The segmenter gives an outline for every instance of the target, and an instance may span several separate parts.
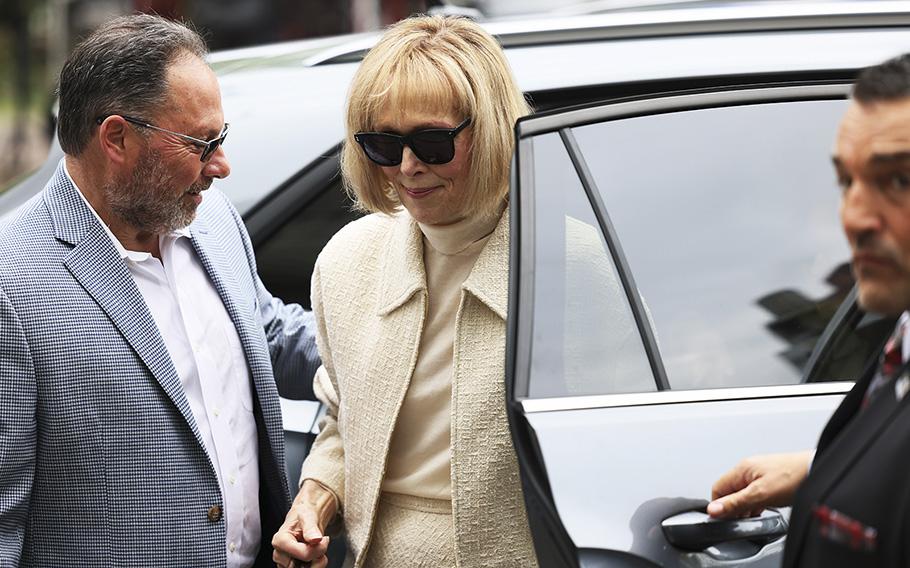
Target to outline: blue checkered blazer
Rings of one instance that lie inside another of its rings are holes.
[[[217,478],[162,337],[132,277],[104,231],[61,170],[62,164],[43,192],[26,204],[0,228],[0,566],[126,566],[131,567],[224,566],[226,562],[224,519],[209,520],[212,506],[224,507]],[[312,397],[312,377],[318,364],[310,313],[270,297],[257,276],[253,251],[241,219],[224,195],[210,188],[190,229],[193,245],[236,326],[251,372],[259,437],[262,522],[262,561],[271,558],[270,540],[290,505],[284,462],[284,447],[276,375],[282,388],[296,398]]]

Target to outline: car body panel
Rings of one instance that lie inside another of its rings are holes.
[[[808,396],[753,398],[647,405],[630,405],[527,413],[527,419],[535,433],[547,471],[555,505],[576,547],[612,549],[631,552],[667,567],[688,565],[660,532],[660,521],[685,510],[703,509],[710,497],[710,483],[735,464],[730,456],[803,450],[814,446],[825,421],[842,398],[842,393]]]

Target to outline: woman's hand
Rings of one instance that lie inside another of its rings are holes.
[[[314,568],[326,568],[328,561],[326,553],[330,538],[324,535],[325,528],[334,517],[337,510],[336,498],[330,491],[314,480],[306,479],[293,503],[284,522],[272,539],[273,553],[273,561],[281,568],[297,568],[301,566],[310,566]]]

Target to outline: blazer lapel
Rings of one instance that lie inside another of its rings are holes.
[[[418,291],[426,289],[426,279],[423,261],[423,237],[418,225],[406,212],[401,212],[396,215],[394,228],[389,237],[387,248],[390,252],[383,262],[379,286],[379,316],[386,316],[404,304]]]
[[[502,258],[509,258],[509,243],[510,219],[507,207],[486,245],[481,252],[471,272],[463,285],[464,289],[476,297],[504,321],[507,317],[509,275],[509,268],[507,263],[503,265]]]
[[[190,227],[194,249],[217,291],[240,337],[248,361],[251,360],[250,346],[251,347],[250,335],[253,331],[250,319],[252,314],[242,312],[237,303],[238,298],[243,298],[236,279],[232,277],[225,252],[217,239],[211,234],[207,222],[202,218],[198,218]]]
[[[819,451],[813,463],[813,471],[817,467],[819,471],[831,471],[832,479],[840,477],[842,471],[848,468],[860,458],[863,451],[867,449],[869,441],[879,436],[895,417],[903,402],[895,399],[894,380],[885,385],[867,408],[862,409],[862,403],[866,392],[877,370],[878,364],[876,359],[870,365],[865,374],[850,392],[832,416],[830,423],[825,429],[819,443]],[[907,374],[907,367],[903,366],[899,374],[903,376]]]
[[[258,391],[262,391],[262,380],[273,381],[270,374],[261,370],[255,361],[270,360],[269,353],[263,347],[262,342],[257,341],[262,330],[257,325],[257,318],[253,311],[254,307],[243,302],[244,295],[237,280],[232,273],[226,252],[216,237],[210,230],[205,219],[201,214],[190,227],[194,248],[222,301],[238,333],[251,372]]]
[[[811,519],[811,510],[813,505],[822,501],[842,478],[863,456],[870,446],[908,404],[910,397],[897,401],[892,384],[885,385],[867,408],[861,410],[861,405],[866,391],[877,369],[877,358],[837,409],[823,432],[819,445],[819,451],[814,460],[808,477],[798,495],[799,508],[794,508],[794,514],[791,518],[791,530],[788,536],[788,546],[800,551]],[[902,376],[907,373],[906,368],[901,371]]]
[[[260,339],[262,332],[254,306],[243,301],[244,295],[237,280],[233,275],[227,253],[205,218],[204,209],[200,209],[197,219],[189,226],[194,248],[203,266],[216,289],[235,327],[242,345],[250,373],[253,380],[254,393],[265,416],[280,416],[280,405],[270,364],[271,358],[264,341]],[[284,447],[279,439],[284,434],[274,428],[268,428],[268,434],[272,447],[277,450]],[[280,420],[267,420],[263,423],[268,427],[274,424],[280,424]],[[279,455],[276,459],[283,460],[283,455]]]
[[[197,439],[202,444],[197,427],[177,373],[157,326],[126,264],[115,248],[108,235],[63,173],[61,165],[45,191],[45,200],[55,228],[55,237],[74,246],[64,259],[64,264],[73,276],[107,315],[164,390],[190,426]]]

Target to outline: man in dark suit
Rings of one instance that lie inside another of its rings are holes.
[[[910,379],[906,362],[910,353],[910,223],[910,53],[862,71],[854,87],[852,100],[839,129],[833,160],[842,194],[841,220],[853,254],[853,268],[858,287],[858,301],[864,310],[901,318],[877,360],[867,370],[830,419],[818,443],[817,451],[754,457],[743,461],[714,484],[708,511],[714,517],[731,517],[754,513],[766,506],[793,506],[783,566],[832,567],[910,566],[910,439]]]
[[[58,134],[65,156],[46,188],[0,226],[0,566],[272,567],[270,539],[290,506],[277,378],[285,385],[300,384],[312,397],[312,378],[318,365],[311,314],[271,296],[258,278],[251,243],[237,211],[212,183],[231,172],[222,144],[228,132],[216,77],[205,61],[205,47],[199,35],[179,23],[141,14],[107,22],[76,47],[61,70]]]

